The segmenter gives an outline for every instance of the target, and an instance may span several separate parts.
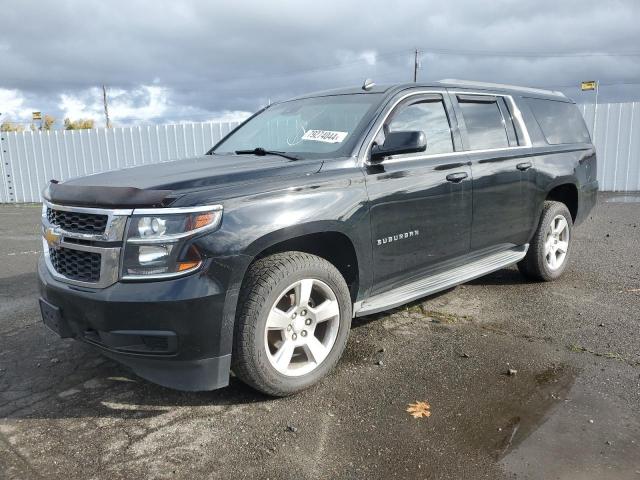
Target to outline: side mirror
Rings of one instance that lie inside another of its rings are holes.
[[[373,145],[371,152],[371,161],[379,161],[385,157],[393,155],[422,152],[426,150],[427,144],[426,137],[423,131],[396,131],[387,134],[383,145]]]

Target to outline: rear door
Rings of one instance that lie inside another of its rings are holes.
[[[530,154],[530,141],[516,104],[509,95],[460,92],[452,91],[451,95],[461,131],[462,140],[470,162],[473,176],[473,217],[471,231],[471,250],[475,251],[490,247],[506,244],[520,245],[528,242],[534,220],[536,191],[533,158]]]
[[[364,170],[369,198],[373,249],[374,287],[373,294],[385,291],[420,277],[436,264],[466,254],[469,250],[472,199],[471,192],[471,173],[457,133],[454,113],[448,96],[442,91],[414,93],[399,101],[373,133],[374,137],[369,140],[367,153],[373,143],[383,144],[386,132],[394,131],[421,130],[426,134],[427,150],[421,153],[391,156],[376,164],[365,164]]]

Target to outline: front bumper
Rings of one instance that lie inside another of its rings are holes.
[[[129,367],[141,377],[158,384],[181,390],[210,390],[228,385],[234,317],[238,291],[229,272],[234,272],[229,263],[213,261],[198,273],[177,279],[142,283],[116,283],[104,289],[89,289],[61,282],[53,277],[45,265],[44,258],[39,258],[38,269],[40,296],[45,303],[43,309],[51,307],[58,317],[59,327],[55,330],[63,337],[71,337],[94,346],[107,356]]]

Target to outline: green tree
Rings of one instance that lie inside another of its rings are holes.
[[[23,125],[14,123],[9,121],[4,121],[4,122],[0,124],[0,132],[19,132],[24,131],[24,127]]]
[[[46,114],[42,123],[42,125],[41,129],[49,131],[52,130],[56,120],[52,115]]]
[[[64,129],[69,130],[92,129],[94,128],[94,119],[83,119],[73,120],[73,121],[68,118],[64,119]]]

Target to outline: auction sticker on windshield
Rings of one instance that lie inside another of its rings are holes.
[[[302,137],[303,140],[317,141],[321,142],[330,143],[341,143],[345,138],[348,134],[348,132],[333,131],[319,130],[308,130]]]

